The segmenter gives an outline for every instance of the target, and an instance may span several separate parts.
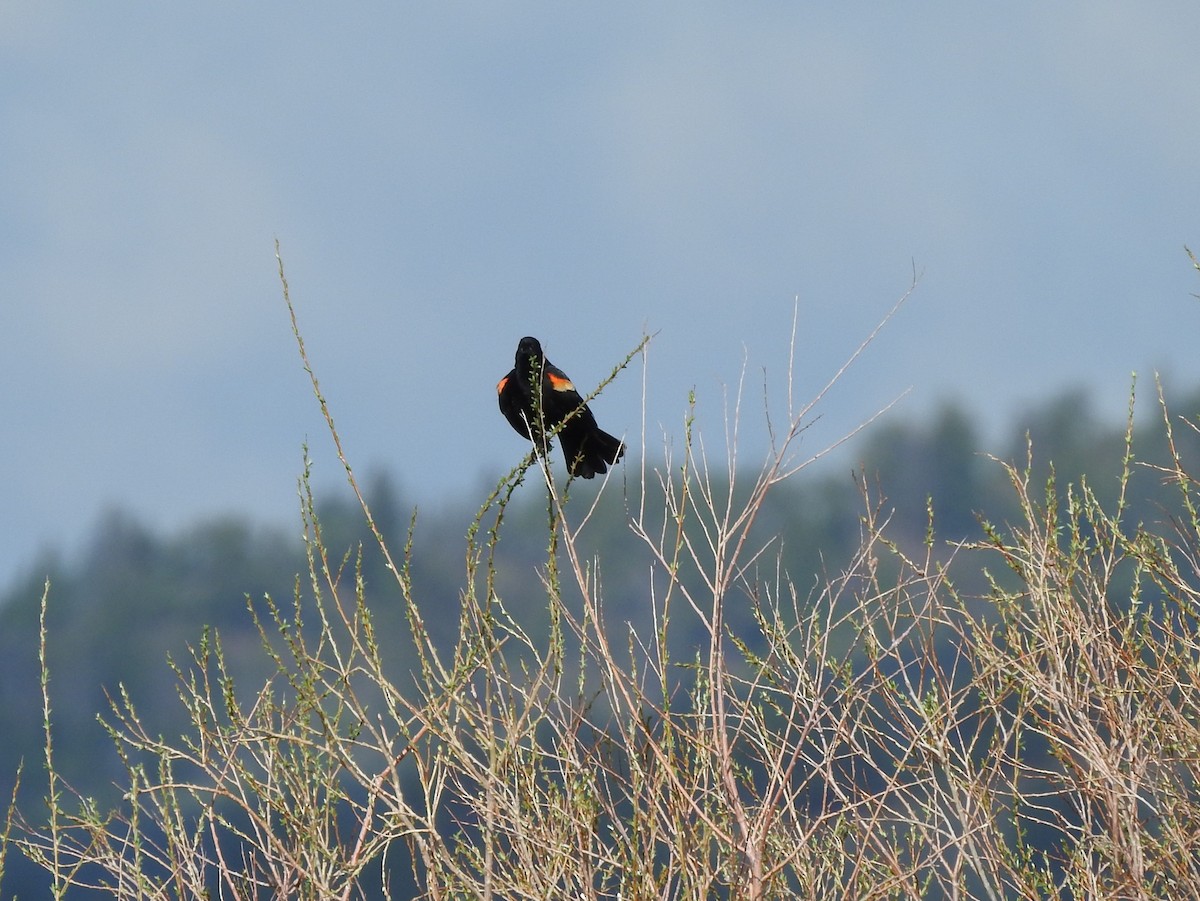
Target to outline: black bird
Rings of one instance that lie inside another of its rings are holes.
[[[606,472],[609,464],[615,464],[624,455],[625,447],[620,440],[600,429],[593,415],[566,374],[547,360],[537,339],[525,336],[518,344],[514,367],[497,385],[499,408],[514,429],[526,439],[533,440],[541,453],[549,452],[550,444],[545,434],[567,420],[559,434],[570,475],[589,479]]]

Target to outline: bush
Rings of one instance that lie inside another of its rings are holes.
[[[1178,511],[1163,525],[1126,522],[1134,457],[1131,409],[1116,505],[1105,510],[1088,483],[1033,482],[1033,451],[1023,465],[1004,464],[1021,515],[1010,525],[983,524],[984,541],[941,543],[931,504],[925,541],[889,536],[887,509],[863,477],[860,549],[810,589],[791,582],[772,538],[755,527],[766,497],[806,463],[795,452],[812,407],[789,411],[763,467],[746,483],[733,440],[723,465],[711,467],[689,419],[681,454],[643,477],[626,519],[646,549],[646,595],[655,610],[652,631],[612,621],[606,613],[602,562],[587,550],[595,498],[555,482],[547,462],[529,456],[489,496],[470,530],[456,639],[448,646],[433,639],[411,579],[412,533],[395,559],[365,502],[362,507],[407,613],[407,635],[380,637],[364,597],[361,551],[338,558],[326,547],[306,471],[301,481],[309,570],[287,605],[271,599],[249,606],[274,672],[260,687],[234,684],[217,633],[205,633],[173,674],[192,725],[179,740],[156,735],[124,693],[114,699],[107,724],[127,774],[122,803],[104,812],[56,776],[48,676],[43,670],[49,817],[39,824],[18,816],[11,841],[52,875],[56,897],[72,886],[95,886],[119,898],[353,898],[398,891],[405,870],[423,898],[1200,897],[1200,631],[1197,627],[1200,518],[1163,404],[1170,458],[1152,471],[1178,486]],[[513,490],[527,478],[546,486],[546,555],[536,570],[502,574],[495,555]],[[499,583],[544,595],[549,625],[536,629],[510,613]],[[679,630],[704,638],[680,651]]]

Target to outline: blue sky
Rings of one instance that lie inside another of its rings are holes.
[[[1182,247],[1200,248],[1200,23],[1191,4],[1158,1],[964,4],[555,4],[93,4],[0,0],[0,376],[5,384],[0,582],[26,567],[42,547],[74,548],[108,506],[120,505],[165,528],[228,512],[293,523],[302,441],[309,440],[319,482],[332,486],[341,478],[293,345],[275,271],[274,240],[280,242],[302,330],[350,454],[360,471],[388,467],[410,499],[427,506],[474,497],[524,451],[495,408],[494,389],[522,335],[534,334],[580,385],[592,385],[648,331],[657,333],[647,362],[646,446],[679,434],[688,388],[697,387],[702,425],[720,437],[722,392],[749,362],[746,453],[756,460],[762,373],[782,400],[793,306],[798,303],[796,396],[815,392],[908,287],[914,267],[923,274],[911,299],[826,403],[811,440],[814,450],[908,389],[892,416],[917,417],[947,397],[964,401],[995,434],[1026,405],[1073,385],[1089,386],[1101,409],[1120,415],[1131,373],[1158,370],[1180,388],[1200,383],[1200,282]],[[602,425],[642,444],[641,370],[618,381],[594,406]]]

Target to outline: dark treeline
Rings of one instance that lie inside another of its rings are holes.
[[[43,718],[38,659],[39,602],[48,577],[47,648],[57,769],[79,792],[110,804],[124,770],[97,717],[109,711],[107,696],[124,687],[149,725],[165,735],[178,734],[188,725],[167,660],[185,661],[207,626],[219,633],[230,672],[252,693],[271,667],[246,605],[269,595],[284,605],[308,590],[306,556],[296,528],[260,528],[235,518],[209,522],[176,534],[159,536],[125,513],[111,512],[98,523],[86,548],[75,554],[57,553],[35,562],[0,601],[0,790],[7,799],[22,761],[21,810],[35,822],[44,809]],[[929,508],[939,544],[982,537],[980,518],[1001,526],[1015,515],[1013,495],[1003,469],[984,452],[1023,466],[1032,441],[1035,473],[1043,479],[1052,460],[1060,483],[1085,476],[1102,501],[1112,503],[1124,457],[1125,423],[1098,420],[1083,393],[1070,393],[1028,413],[1000,447],[984,448],[970,414],[949,404],[921,422],[879,424],[841,452],[837,469],[799,477],[779,487],[756,524],[761,538],[774,546],[760,565],[774,569],[777,561],[801,590],[820,584],[823,573],[836,572],[859,545],[864,499],[882,506],[891,539],[916,548],[929,534]],[[416,516],[412,562],[417,597],[438,642],[450,647],[457,632],[467,532],[479,504],[472,502]],[[506,514],[497,553],[498,594],[511,614],[533,632],[548,618],[537,572],[546,563],[546,498],[531,475]],[[652,612],[646,595],[651,558],[626,525],[634,501],[611,484],[588,532],[602,571],[608,621],[645,629]],[[348,554],[344,579],[354,580],[354,549],[363,546],[362,571],[379,636],[404,636],[406,629],[395,580],[387,571],[355,502],[341,496],[323,501],[318,511],[327,547]],[[399,557],[412,519],[411,504],[390,476],[369,478],[366,492],[377,523]],[[1168,490],[1148,467],[1136,473],[1129,517],[1133,522],[1163,519]],[[1160,461],[1167,455],[1158,406],[1143,402],[1133,448],[1137,460]],[[38,897],[45,885],[30,866],[10,856],[3,896]],[[1200,393],[1171,401],[1172,414],[1194,420]],[[404,642],[398,638],[393,652],[396,672],[408,672]],[[690,633],[681,624],[674,639],[686,646]],[[573,488],[584,504],[595,486]]]

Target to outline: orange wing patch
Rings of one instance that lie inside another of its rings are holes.
[[[556,375],[552,373],[548,373],[547,375],[553,389],[562,392],[575,390],[572,382],[565,377]]]
[[[506,376],[500,380],[496,387],[497,393],[501,394],[508,382],[509,378],[510,377]]]

